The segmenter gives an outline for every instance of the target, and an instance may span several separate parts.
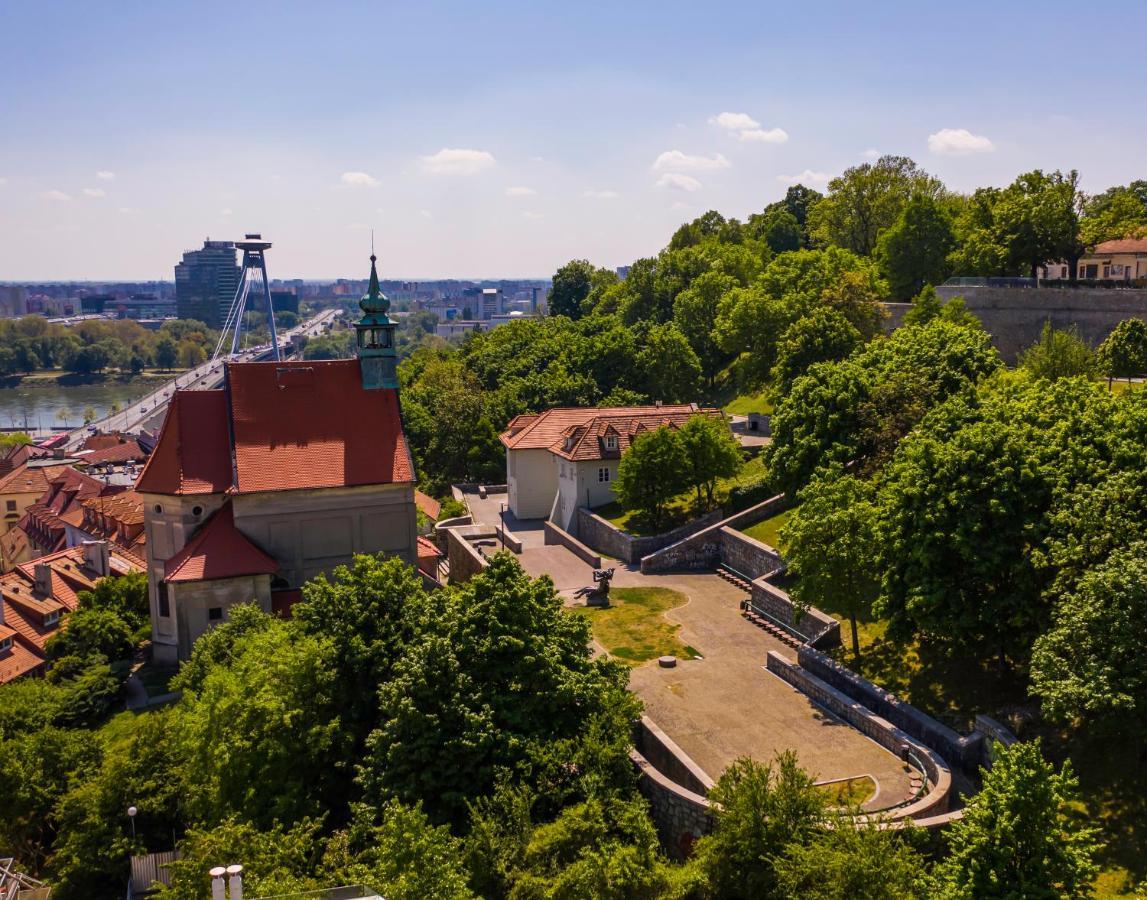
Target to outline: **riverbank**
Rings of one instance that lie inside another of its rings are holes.
[[[31,373],[0,378],[0,389],[37,388],[41,387],[56,388],[68,388],[88,386],[110,386],[129,387],[135,385],[153,388],[164,382],[171,380],[189,370],[183,369],[162,370],[148,369],[135,375],[115,373],[83,374],[62,372],[58,370],[42,370]]]

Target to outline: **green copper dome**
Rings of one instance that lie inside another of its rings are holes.
[[[361,298],[360,307],[365,314],[384,314],[389,310],[390,301],[380,289],[376,266],[377,257],[372,253],[371,258],[371,270],[368,289],[368,293]]]

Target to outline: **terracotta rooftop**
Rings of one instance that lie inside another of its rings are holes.
[[[38,495],[43,494],[48,488],[49,479],[59,472],[63,467],[53,467],[47,468],[29,467],[25,463],[0,479],[0,494],[34,493]]]
[[[170,404],[157,445],[136,485],[136,490],[145,493],[174,494],[202,494],[223,492],[231,486],[232,480],[226,394],[223,390],[201,391],[177,391]]]
[[[1147,238],[1123,238],[1099,243],[1088,256],[1120,253],[1147,253]]]
[[[87,466],[110,463],[121,463],[131,461],[145,461],[148,455],[136,440],[129,440],[103,448],[79,453],[80,465]]]
[[[572,426],[583,425],[598,417],[609,416],[674,415],[679,414],[690,415],[698,411],[696,404],[620,407],[596,407],[555,408],[539,414],[526,414],[515,417],[500,438],[503,444],[510,449],[548,449],[561,440],[566,430]]]
[[[46,659],[45,646],[47,639],[64,625],[66,614],[77,607],[79,592],[92,589],[101,577],[98,571],[89,566],[84,546],[77,546],[37,558],[0,577],[0,609],[3,621],[0,625],[0,642],[6,637],[12,638],[11,649],[0,652],[0,684],[35,671],[44,667]],[[108,563],[111,575],[116,576],[145,569],[145,564],[114,547],[109,547]],[[41,589],[45,585],[37,580],[38,566],[46,566],[48,592]],[[47,624],[45,616],[58,612],[61,620]]]
[[[568,427],[563,434],[550,448],[551,452],[567,459],[582,461],[619,458],[639,434],[663,427],[679,428],[695,415],[702,415],[723,418],[723,413],[717,409],[694,409],[687,412],[673,412],[667,413],[662,410],[638,415],[618,415],[611,413],[599,415],[585,423]],[[613,438],[613,447],[608,441]]]
[[[165,581],[171,583],[220,579],[262,574],[274,574],[279,568],[275,560],[255,545],[235,527],[231,503],[228,501],[204,523],[184,548],[165,563]]]
[[[441,504],[433,498],[419,490],[415,490],[415,501],[417,506],[427,517],[433,521],[437,521],[441,512]]]
[[[344,360],[228,364],[223,391],[178,391],[155,450],[135,487],[139,492],[166,494],[216,493],[230,490],[239,493],[413,482],[415,473],[403,432],[396,390],[364,390],[357,358]]]

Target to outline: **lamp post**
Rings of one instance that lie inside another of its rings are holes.
[[[504,517],[506,505],[503,501],[500,505],[500,523],[501,527],[500,531],[502,548],[503,552],[506,548],[505,535],[505,522]]]
[[[127,814],[131,823],[133,841],[135,840],[136,836],[135,818],[139,810],[133,805],[128,807]]]

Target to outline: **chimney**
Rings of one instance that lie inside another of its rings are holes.
[[[226,883],[225,878],[226,868],[219,866],[211,869],[209,873],[211,878],[211,894],[212,900],[226,900]]]
[[[82,545],[83,549],[83,557],[85,566],[95,572],[100,577],[110,575],[110,551],[107,539],[97,541],[84,541]]]
[[[227,868],[229,892],[230,900],[243,900],[243,896],[242,875],[243,867],[237,864],[233,864]]]
[[[34,566],[34,588],[36,592],[49,596],[52,594],[51,579],[51,568],[49,564],[40,562],[36,562]]]

